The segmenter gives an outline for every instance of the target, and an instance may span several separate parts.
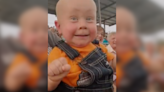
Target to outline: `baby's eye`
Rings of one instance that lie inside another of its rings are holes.
[[[86,20],[90,20],[89,21],[93,19],[91,18],[86,18]]]
[[[75,17],[72,17],[71,20],[75,21],[79,20]]]
[[[92,22],[93,20],[93,18],[89,17],[85,19],[89,22]]]
[[[87,20],[91,20],[91,18],[87,18]]]

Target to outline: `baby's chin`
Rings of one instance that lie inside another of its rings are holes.
[[[40,47],[36,46],[38,47],[33,48],[33,52],[35,53],[42,54],[40,53],[45,53],[46,52],[48,47],[47,48],[45,47]]]
[[[75,47],[81,48],[87,46],[89,44],[79,44],[75,45]]]
[[[70,45],[76,47],[81,48],[86,46],[91,42],[75,42],[77,43],[73,42],[75,43],[69,43]]]

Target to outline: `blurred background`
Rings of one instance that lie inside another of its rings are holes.
[[[122,6],[129,10],[130,10],[135,17],[138,23],[137,25],[138,27],[137,31],[138,35],[138,40],[137,40],[133,43],[139,43],[138,47],[141,52],[143,55],[147,60],[149,64],[149,68],[147,71],[148,75],[147,79],[148,81],[147,90],[141,92],[163,92],[164,90],[164,68],[164,57],[163,59],[164,53],[164,17],[163,19],[164,13],[164,1],[162,0],[117,0],[117,4],[118,6]],[[131,74],[135,74],[138,72],[134,72]],[[135,68],[136,70],[138,69],[136,68]],[[128,92],[130,92],[129,90]],[[117,64],[118,66],[118,63]]]
[[[38,6],[45,7],[43,8],[47,9],[47,0],[12,0],[0,0],[0,76],[0,91],[6,92],[4,91],[7,91],[8,92],[5,87],[5,83],[4,82],[6,73],[9,68],[13,62],[15,58],[20,52],[24,54],[28,58],[34,58],[29,55],[28,56],[28,51],[25,50],[23,45],[20,42],[20,30],[21,30],[19,25],[18,22],[19,19],[21,14],[26,10],[32,7]],[[36,92],[39,90],[37,89],[35,90],[29,92]],[[25,89],[23,92],[30,91],[26,89]],[[42,89],[42,91],[45,91],[47,89]],[[22,84],[23,86],[25,85],[23,84]],[[9,91],[11,92],[11,90]],[[46,78],[45,79],[46,81]]]
[[[138,35],[141,41],[140,49],[144,54],[145,57],[149,59],[150,60],[148,60],[151,66],[152,72],[148,79],[150,84],[147,91],[145,92],[164,92],[164,59],[164,17],[163,19],[164,13],[164,1],[162,0],[108,0],[94,0],[97,6],[97,25],[101,25],[102,29],[103,27],[106,34],[107,35],[111,33],[111,32],[115,32],[117,31],[116,26],[116,10],[117,4],[120,5],[127,7],[128,9],[132,11],[134,15],[135,15],[138,22]],[[11,63],[16,54],[19,50],[21,47],[21,45],[18,40],[19,40],[19,31],[20,33],[18,22],[19,15],[20,15],[22,11],[27,8],[36,5],[40,5],[47,8],[48,10],[48,26],[49,30],[54,30],[55,32],[57,31],[55,28],[54,22],[57,18],[56,17],[55,7],[58,0],[4,0],[0,0],[0,76],[0,81],[3,81],[4,73],[7,68]],[[0,87],[3,88],[3,84],[4,83],[0,82]],[[107,36],[104,36],[104,39],[107,39]],[[108,40],[107,44],[110,44]]]

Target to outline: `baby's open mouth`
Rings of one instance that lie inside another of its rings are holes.
[[[88,34],[84,34],[86,35],[74,35],[80,37],[85,37],[90,35]]]

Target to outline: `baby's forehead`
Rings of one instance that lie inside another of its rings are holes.
[[[56,6],[56,11],[57,17],[59,17],[63,15],[63,13],[66,13],[63,11],[72,11],[70,12],[76,11],[80,11],[77,9],[85,9],[84,5],[85,6],[86,6],[87,9],[85,10],[89,9],[87,10],[95,10],[96,13],[96,5],[94,1],[95,0],[59,0]]]
[[[117,17],[116,15],[117,18],[115,19],[120,18],[125,18],[123,19],[127,18],[125,19],[130,19],[134,21],[136,21],[136,18],[133,12],[132,12],[128,9],[124,7],[119,7],[116,9]]]
[[[20,15],[19,20],[19,24],[21,24],[29,20],[30,19],[31,19],[44,15],[48,14],[47,13],[45,9],[40,7],[35,7],[31,8],[27,10],[26,10]]]

